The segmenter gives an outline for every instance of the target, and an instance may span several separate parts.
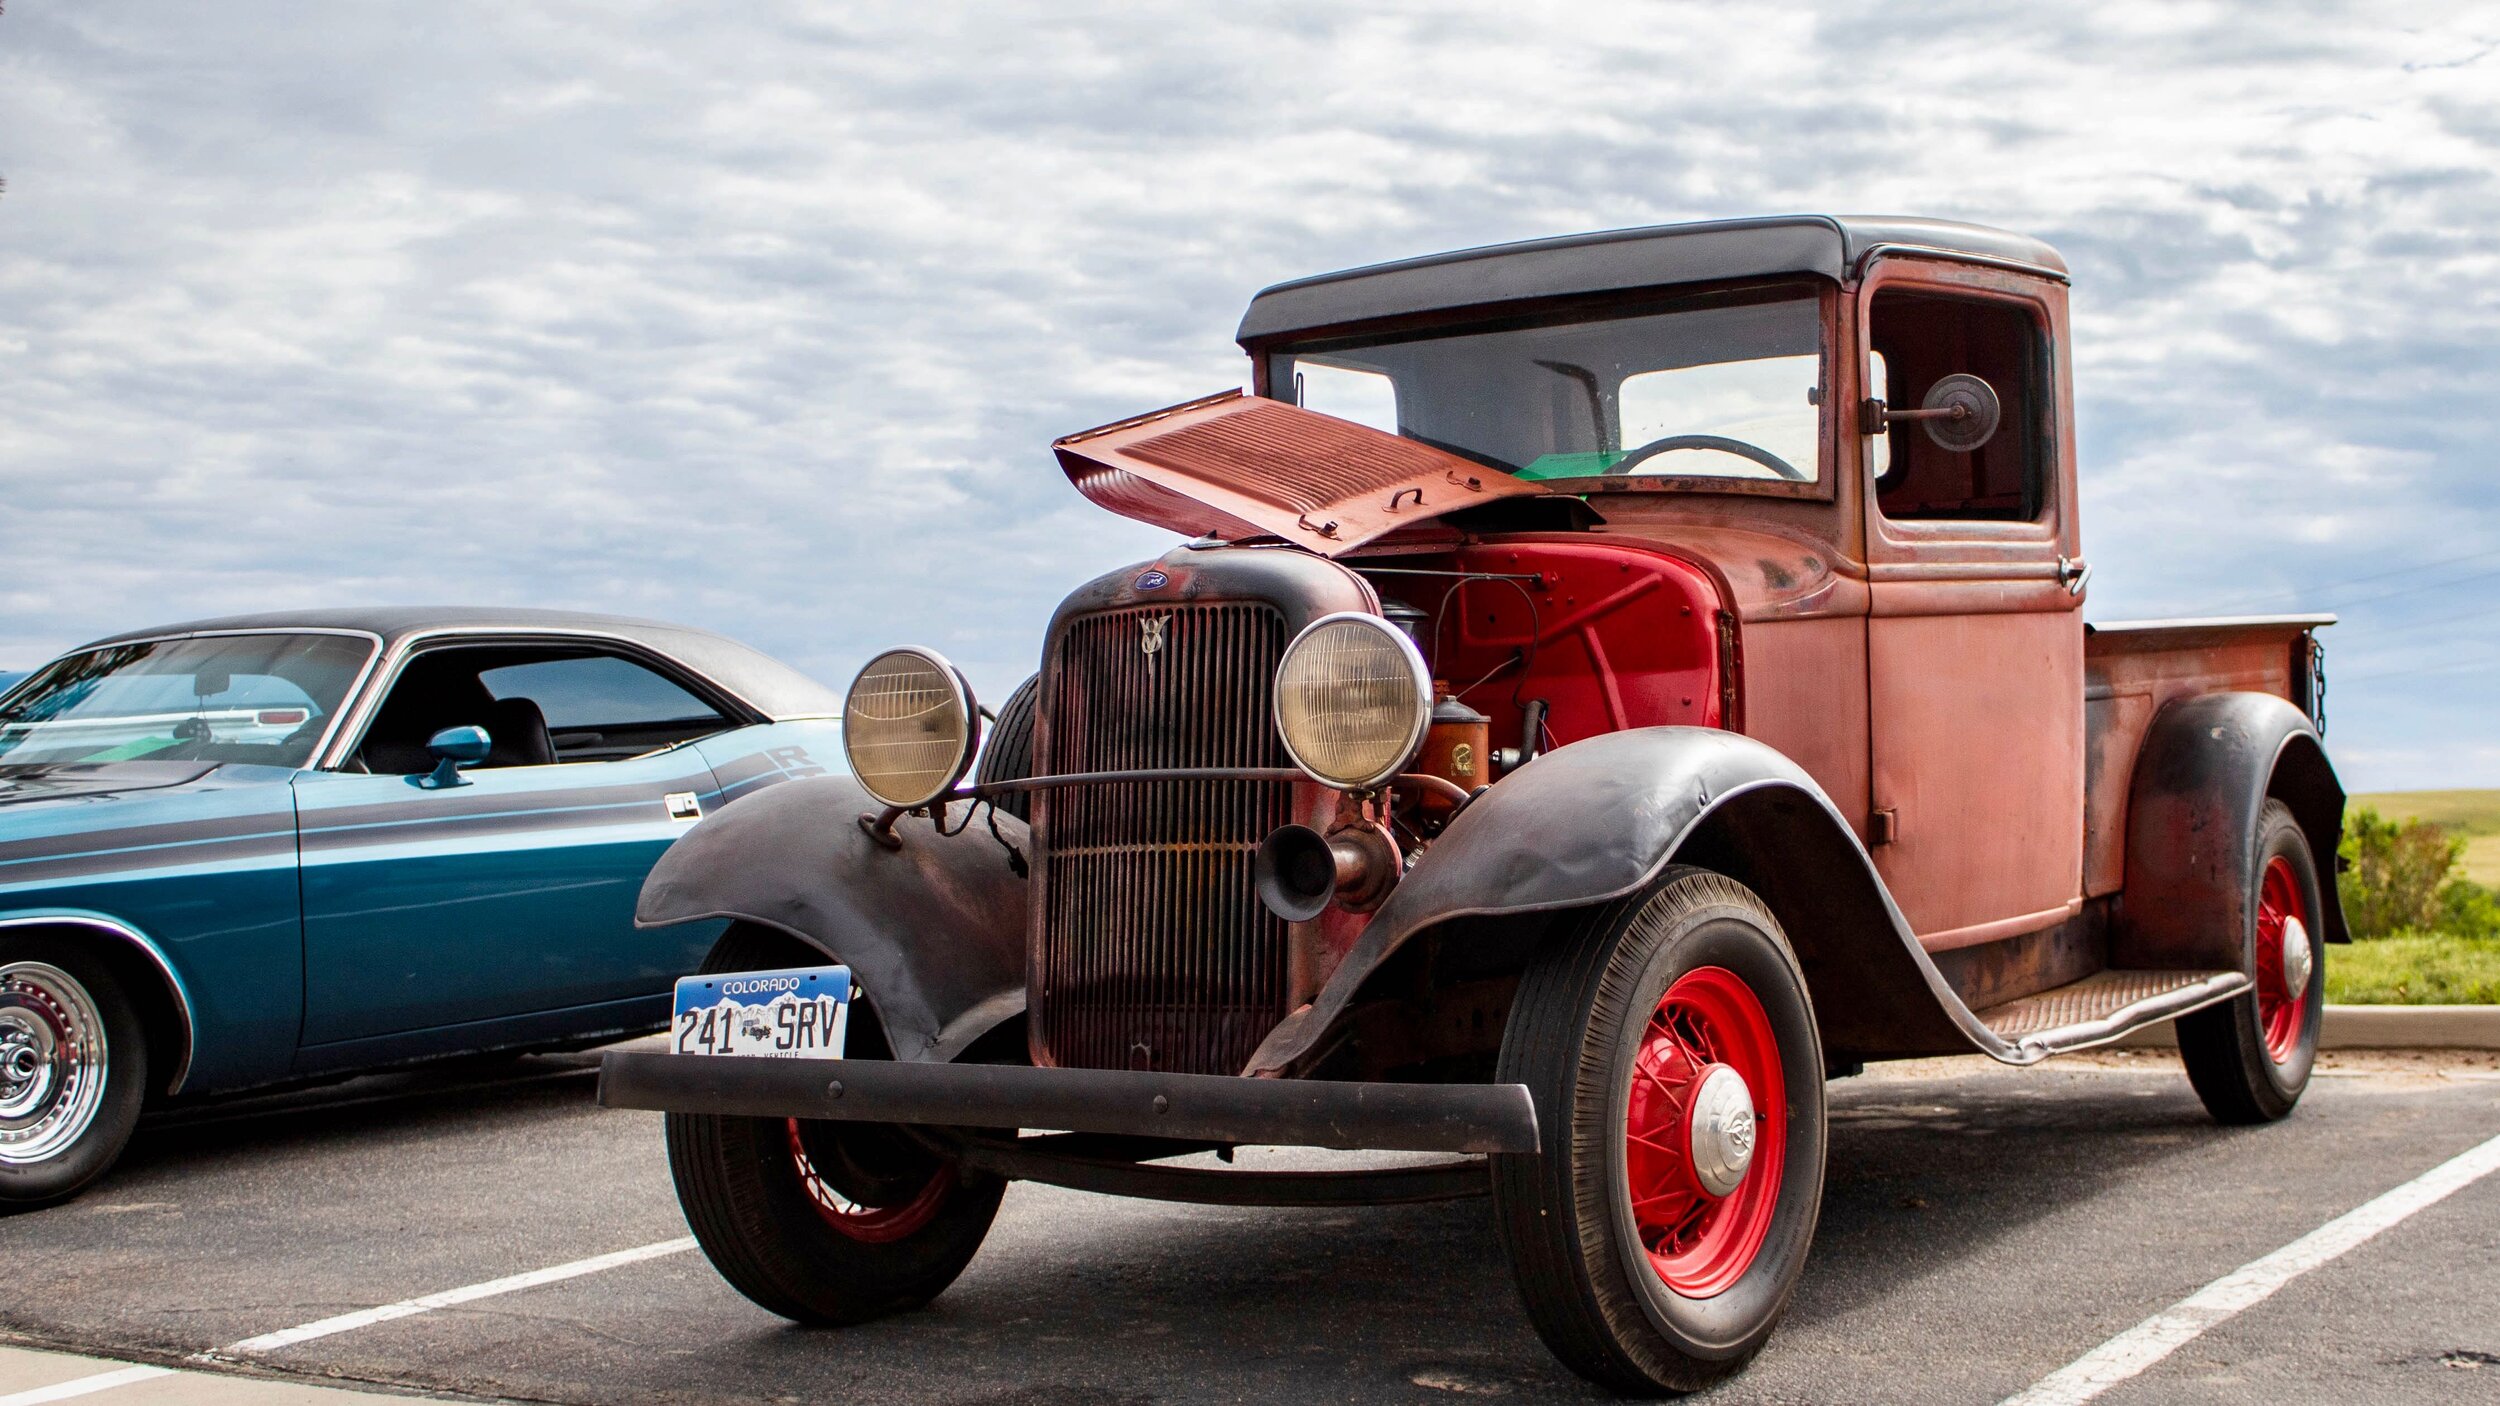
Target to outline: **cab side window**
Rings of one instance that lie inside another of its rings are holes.
[[[1872,300],[1870,339],[1874,355],[1869,391],[1896,409],[1916,409],[1939,379],[1959,373],[1979,376],[1995,390],[2002,407],[2001,425],[1989,442],[1965,453],[1936,444],[1918,421],[1897,420],[1871,442],[1878,506],[1889,519],[2034,521],[2048,501],[2045,405],[2048,376],[2046,337],[2024,304],[1880,288]]]

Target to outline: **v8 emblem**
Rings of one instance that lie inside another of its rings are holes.
[[[1141,632],[1139,647],[1146,660],[1147,671],[1151,675],[1154,656],[1164,648],[1166,627],[1169,621],[1168,617],[1141,617],[1139,621]]]

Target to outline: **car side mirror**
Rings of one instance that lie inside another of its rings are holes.
[[[418,783],[429,788],[446,788],[471,784],[458,774],[461,767],[474,765],[485,760],[492,750],[492,739],[483,727],[468,725],[441,729],[428,740],[428,750],[437,760],[436,768]]]

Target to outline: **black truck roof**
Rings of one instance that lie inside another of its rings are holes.
[[[1664,225],[1548,238],[1432,255],[1299,279],[1270,286],[1253,297],[1236,334],[1244,348],[1389,317],[1554,297],[1797,274],[1845,280],[1876,250],[1905,249],[2037,272],[2064,280],[2067,266],[2054,249],[2037,239],[1981,226],[1917,218],[1790,215]]]

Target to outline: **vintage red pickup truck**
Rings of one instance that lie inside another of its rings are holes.
[[[2344,797],[2321,745],[2320,616],[2086,625],[2064,263],[2039,241],[1966,225],[1818,216],[1640,229],[1466,251],[1281,284],[1257,295],[1239,328],[1253,386],[1062,439],[1058,461],[1088,499],[1194,540],[1077,588],[1049,624],[1036,673],[987,729],[961,673],[930,650],[890,650],[864,669],[845,712],[852,776],[789,783],[727,807],[669,852],[643,892],[643,922],[729,919],[707,974],[846,968],[860,1019],[785,1025],[773,1058],[719,1057],[772,1025],[682,1021],[673,1052],[610,1055],[601,1092],[611,1105],[663,1110],[679,1198],[712,1263],[757,1304],[802,1322],[843,1323],[927,1301],[961,1273],[1014,1178],[1169,1200],[1313,1206],[1490,1194],[1529,1318],[1571,1368],[1626,1393],[1690,1390],[1738,1370],[1767,1339],[1807,1260],[1824,1180],[1826,1082],[1873,1060],[1977,1052],[2020,1066],[2174,1019],[2188,1077],[2223,1123],[2281,1118],[2308,1081],[2320,1012],[2323,943],[2346,940],[2330,881]],[[1439,1163],[1259,1172],[1228,1164],[1243,1145],[1442,1151]]]

